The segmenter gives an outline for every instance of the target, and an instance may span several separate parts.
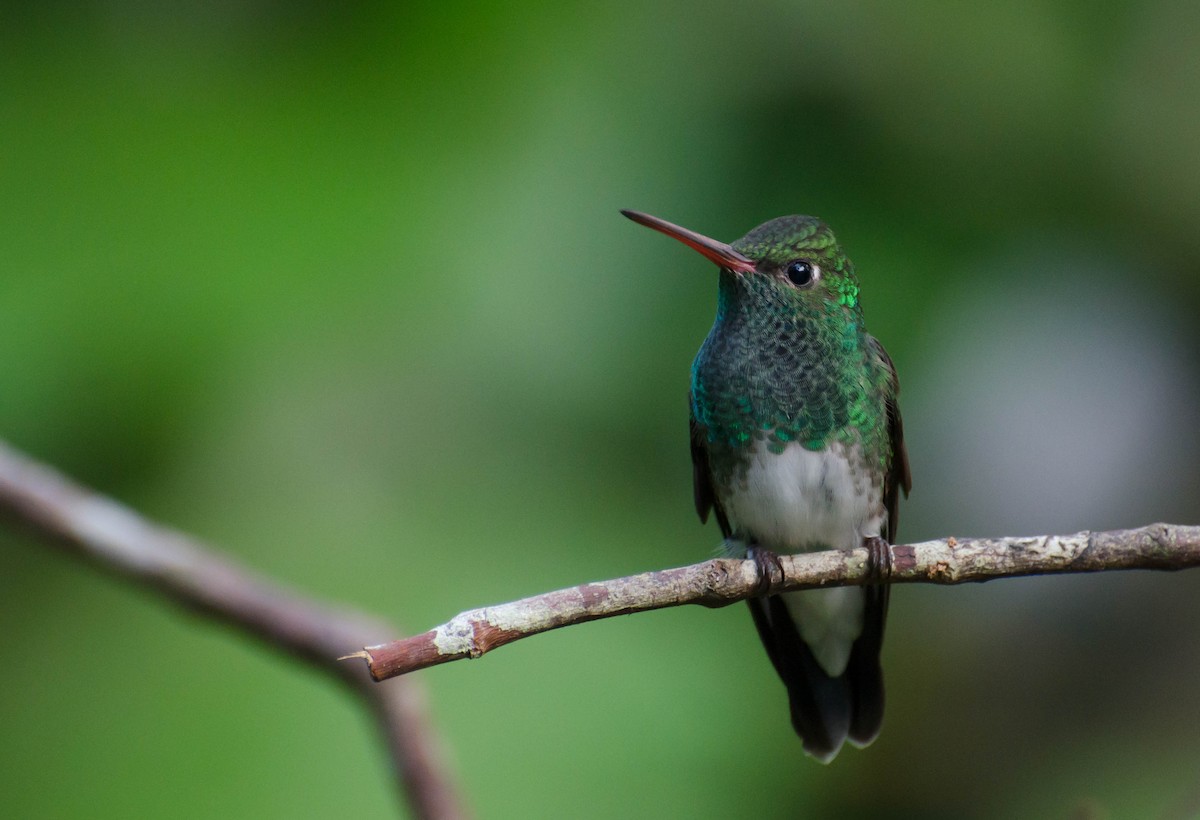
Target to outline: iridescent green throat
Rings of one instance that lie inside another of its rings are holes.
[[[739,449],[764,439],[771,450],[779,453],[792,441],[809,450],[819,450],[836,441],[862,443],[870,461],[885,457],[886,442],[885,395],[888,374],[879,365],[865,330],[854,274],[842,256],[836,275],[824,284],[838,286],[833,291],[798,291],[767,275],[721,273],[716,321],[694,361],[692,373],[692,407],[696,420],[706,428],[709,443]]]

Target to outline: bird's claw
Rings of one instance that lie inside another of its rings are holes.
[[[778,555],[770,549],[755,545],[747,548],[747,558],[755,563],[758,576],[756,591],[757,596],[766,596],[775,588],[783,583],[784,575],[782,564]]]
[[[880,536],[871,536],[863,539],[863,543],[868,552],[865,581],[870,584],[880,584],[889,581],[892,573],[892,553],[890,545]]]

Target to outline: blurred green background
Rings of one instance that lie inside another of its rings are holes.
[[[618,207],[639,208],[728,241],[777,214],[815,213],[832,224],[861,272],[868,322],[898,364],[916,489],[902,513],[901,539],[1057,532],[1200,520],[1200,229],[1200,5],[1183,2],[873,3],[343,4],[246,2],[0,5],[0,436],[155,517],[195,533],[277,579],[422,631],[463,609],[595,579],[692,562],[712,555],[719,534],[694,520],[684,418],[689,362],[712,320],[716,276],[696,255],[619,217]],[[889,715],[879,742],[822,767],[805,758],[787,723],[785,699],[742,607],[667,611],[585,625],[519,643],[481,661],[420,672],[470,801],[484,817],[891,817],[1182,816],[1200,778],[1200,574],[1122,574],[896,590],[888,637]],[[7,530],[0,533],[0,800],[8,817],[386,817],[397,811],[385,758],[368,718],[333,682]]]

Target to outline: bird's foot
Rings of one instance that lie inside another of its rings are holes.
[[[892,553],[890,545],[880,536],[872,536],[863,538],[863,546],[867,549],[868,553],[865,581],[870,584],[880,584],[889,581],[892,573]]]
[[[779,556],[772,550],[756,545],[752,545],[747,548],[747,558],[755,563],[758,575],[758,579],[756,591],[758,596],[765,596],[784,581],[784,572]]]

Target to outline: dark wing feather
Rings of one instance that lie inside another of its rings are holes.
[[[695,507],[702,523],[706,522],[710,511],[714,511],[724,537],[728,538],[732,533],[725,513],[712,485],[712,477],[709,463],[707,433],[697,421],[693,412],[689,412],[690,442],[693,467],[693,483]]]
[[[891,385],[886,402],[888,430],[892,454],[884,486],[884,502],[888,512],[887,539],[890,545],[895,543],[898,521],[898,507],[901,490],[906,498],[911,490],[912,480],[904,438],[902,419],[898,404],[900,386],[895,367],[890,357],[879,341],[870,336],[870,343],[889,372]]]

